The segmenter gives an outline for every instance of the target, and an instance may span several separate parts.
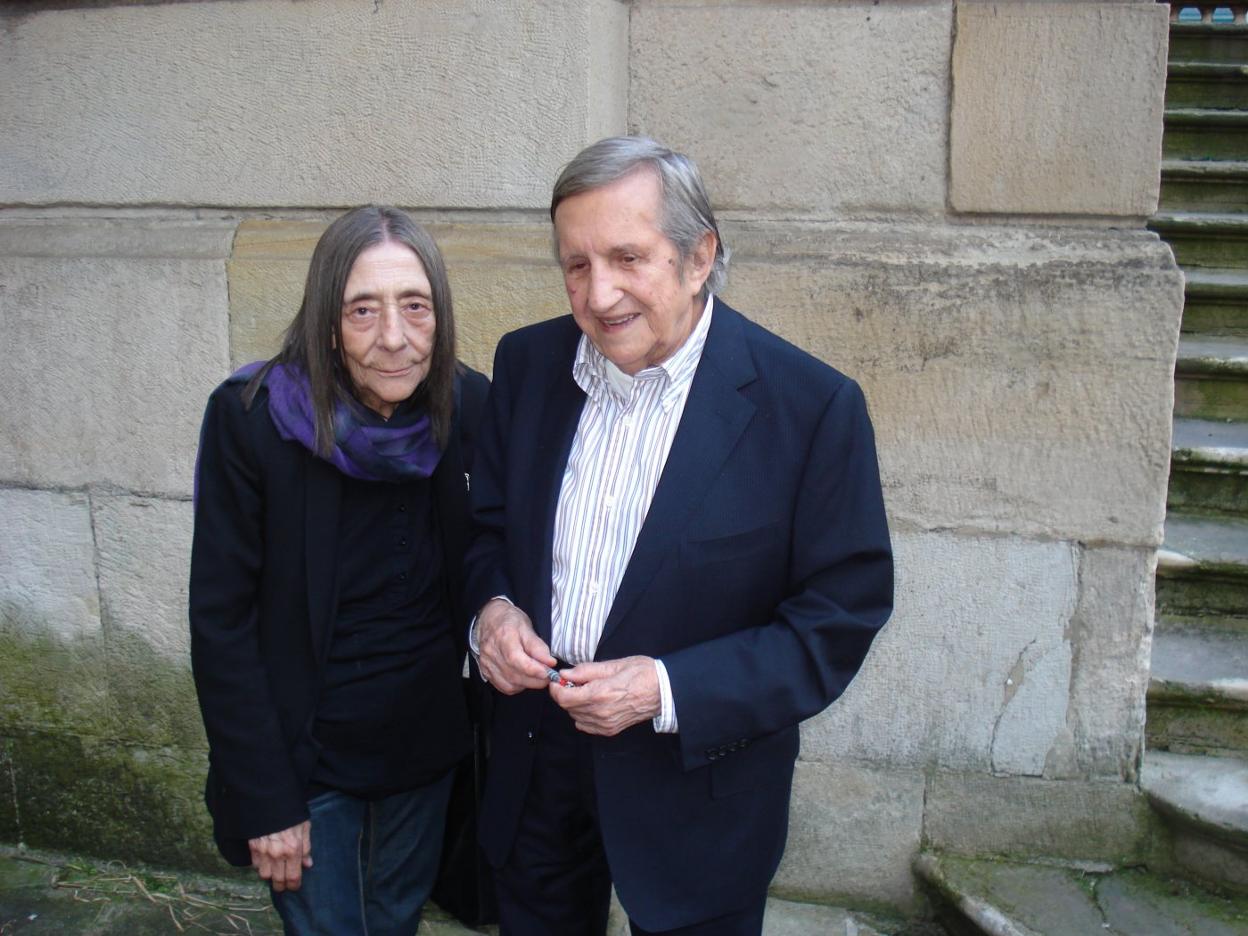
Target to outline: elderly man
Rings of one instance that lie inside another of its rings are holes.
[[[519,330],[500,342],[474,470],[472,497],[477,530],[468,558],[468,606],[480,609],[471,636],[484,677],[496,688],[490,774],[482,812],[482,844],[496,873],[503,935],[604,933],[612,881],[635,933],[759,934],[767,891],[784,849],[799,722],[821,711],[844,691],[892,609],[892,562],[871,426],[862,392],[853,381],[744,318],[714,296],[725,279],[727,255],[697,169],[689,159],[643,137],[603,139],[567,165],[554,187],[550,215],[572,315]]]

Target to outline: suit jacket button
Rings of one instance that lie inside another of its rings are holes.
[[[527,738],[530,744],[536,744],[536,734],[532,729],[527,732]]]

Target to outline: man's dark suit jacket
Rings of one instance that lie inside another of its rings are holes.
[[[844,691],[892,609],[893,569],[872,430],[863,396],[856,383],[716,301],[704,350],[673,445],[598,646],[598,661],[641,654],[663,659],[670,676],[680,732],[656,735],[649,721],[594,743],[594,772],[602,837],[617,894],[630,917],[648,930],[665,930],[730,913],[763,896],[784,849],[799,722],[821,711]],[[539,636],[551,640],[552,536],[561,483],[585,396],[571,375],[580,329],[568,316],[519,330],[501,340],[474,466],[472,498],[477,531],[467,562],[469,607],[479,609],[493,596],[506,595],[530,615]],[[483,844],[493,865],[504,863],[514,841],[540,733],[541,693],[529,690],[509,698],[495,692],[490,769],[481,823]]]
[[[281,439],[268,414],[267,391],[262,387],[249,411],[243,407],[240,384],[226,382],[210,396],[201,434],[201,462],[215,466],[199,473],[190,585],[191,650],[193,670],[208,739],[210,766],[205,795],[221,855],[234,864],[250,864],[247,839],[294,826],[308,818],[306,788],[320,749],[311,732],[337,604],[337,548],[342,475],[296,442]],[[466,370],[457,376],[455,420],[448,446],[431,478],[435,524],[441,535],[447,580],[448,638],[456,646],[443,657],[422,660],[431,710],[409,713],[422,724],[421,746],[428,754],[430,768],[453,767],[471,746],[458,662],[466,651],[467,617],[462,607],[462,558],[469,534],[466,473],[471,462],[472,436],[489,387],[484,375]]]

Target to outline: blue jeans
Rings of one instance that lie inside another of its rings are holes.
[[[371,802],[338,792],[323,793],[309,801],[313,866],[304,870],[299,890],[270,893],[288,936],[414,936],[437,874],[448,800],[455,771],[426,786]]]

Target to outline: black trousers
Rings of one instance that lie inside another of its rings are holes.
[[[542,720],[536,760],[516,841],[505,865],[495,873],[501,936],[602,936],[606,933],[611,881],[599,829],[594,788],[592,747],[589,736],[577,731],[570,717],[548,698]],[[669,936],[760,936],[766,899],[764,894],[747,910],[679,929],[662,931]],[[651,932],[629,921],[634,936],[651,936]]]

